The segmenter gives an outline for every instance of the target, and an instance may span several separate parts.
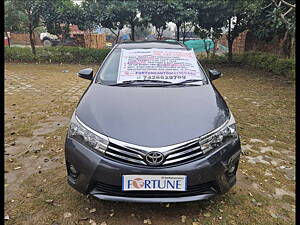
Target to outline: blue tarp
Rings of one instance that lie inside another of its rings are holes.
[[[122,36],[121,35],[120,40],[130,40],[130,38],[129,34],[126,34]]]

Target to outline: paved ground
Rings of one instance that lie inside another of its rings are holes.
[[[63,147],[69,119],[80,97],[90,82],[77,77],[74,73],[87,66],[73,65],[6,64],[5,71],[5,215],[7,224],[143,224],[265,224],[295,224],[295,95],[293,86],[285,80],[279,79],[264,73],[247,69],[229,67],[220,69],[225,76],[215,82],[217,88],[225,98],[236,118],[243,145],[237,185],[224,196],[220,196],[208,201],[174,204],[134,204],[100,201],[88,198],[78,193],[68,186],[66,182]],[[98,66],[92,66],[95,70]]]

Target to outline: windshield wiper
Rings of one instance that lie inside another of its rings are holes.
[[[124,85],[137,84],[146,82],[153,83],[169,84],[172,84],[172,82],[168,81],[160,80],[156,80],[144,79],[142,80],[132,80],[124,81],[121,83],[112,84],[109,86],[120,86]]]
[[[204,80],[200,79],[188,79],[190,80],[185,80],[181,82],[175,83],[170,84],[172,85],[180,85],[190,83],[199,82]]]

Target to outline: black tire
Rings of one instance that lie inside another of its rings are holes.
[[[54,44],[50,41],[52,40],[46,39],[43,41],[43,45],[46,47],[49,47],[53,45]]]

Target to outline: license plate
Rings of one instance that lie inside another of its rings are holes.
[[[183,175],[123,175],[122,178],[122,190],[125,191],[179,191],[186,191],[187,185],[187,176]]]

